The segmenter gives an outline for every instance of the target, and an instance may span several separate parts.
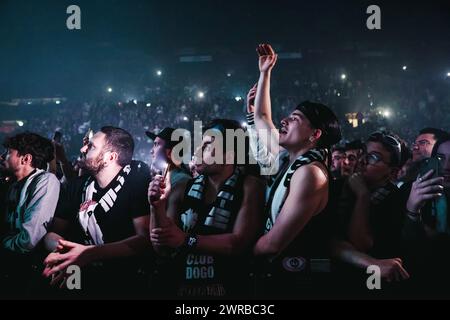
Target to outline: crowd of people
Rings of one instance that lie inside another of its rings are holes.
[[[223,98],[219,93],[193,97],[198,88],[186,86],[183,97],[169,95],[171,91],[149,89],[150,98],[124,103],[114,103],[109,99],[75,108],[69,104],[27,122],[26,129],[40,134],[28,132],[9,135],[4,142],[5,151],[1,164],[1,240],[0,293],[1,297],[120,298],[135,297],[185,299],[252,298],[295,299],[305,298],[354,297],[360,298],[449,297],[450,240],[448,201],[450,197],[450,134],[442,129],[448,123],[438,103],[448,103],[448,96],[436,97],[428,88],[421,99],[408,82],[400,84],[401,88],[386,84],[393,89],[411,93],[415,101],[400,100],[395,121],[403,125],[395,133],[384,130],[389,124],[386,114],[365,112],[357,128],[353,128],[346,119],[345,103],[364,94],[364,104],[376,103],[376,92],[384,88],[368,88],[360,81],[332,81],[326,86],[319,86],[317,79],[298,78],[286,86],[286,79],[277,81],[277,55],[269,44],[258,45],[259,78],[248,81],[247,99]],[[175,151],[180,144],[172,135],[177,128],[192,130],[194,120],[203,120],[202,139],[186,164]],[[231,130],[246,132],[243,143],[226,133]],[[79,287],[73,276],[73,265],[82,269]],[[417,109],[425,111],[423,119],[413,121]],[[56,130],[64,133],[64,140],[50,138]],[[429,122],[434,127],[418,128],[423,121]],[[376,270],[372,278],[367,270]],[[90,128],[101,128],[89,134]],[[238,156],[243,150],[244,160]]]
[[[105,86],[103,96],[87,99],[75,98],[61,99],[60,104],[32,102],[22,99],[22,105],[15,107],[3,107],[3,120],[20,119],[24,125],[16,128],[9,134],[26,130],[37,133],[51,139],[56,131],[61,131],[69,160],[75,160],[78,156],[79,142],[89,128],[98,128],[106,124],[124,128],[134,136],[136,144],[136,158],[148,163],[149,142],[144,135],[145,130],[156,132],[168,126],[192,129],[193,121],[201,121],[205,123],[214,118],[228,118],[244,122],[242,111],[245,107],[245,97],[249,84],[255,83],[254,70],[242,68],[228,73],[217,65],[204,67],[195,65],[185,69],[169,71],[139,87],[122,89],[111,86],[112,92],[108,92]],[[301,101],[310,100],[329,105],[339,118],[342,127],[344,143],[365,137],[375,130],[392,130],[411,145],[414,140],[416,133],[423,128],[432,125],[437,128],[445,129],[450,120],[450,94],[447,86],[450,78],[432,77],[418,67],[408,66],[407,70],[402,70],[402,65],[387,59],[375,60],[358,60],[340,69],[335,67],[340,62],[283,60],[272,89],[275,121],[279,122],[285,114]],[[359,120],[357,128],[348,122],[348,114],[358,114]],[[4,139],[6,134],[0,131],[0,138]]]

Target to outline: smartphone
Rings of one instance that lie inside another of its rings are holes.
[[[435,170],[431,178],[434,178],[442,176],[442,167],[440,159],[437,157],[432,157],[422,161],[419,172],[421,177],[431,170]]]

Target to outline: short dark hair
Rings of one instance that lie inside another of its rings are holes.
[[[345,153],[346,150],[345,147],[341,146],[334,146],[331,150],[332,153],[336,152]]]
[[[369,137],[366,142],[376,142],[382,144],[385,149],[390,153],[390,167],[397,167],[401,166],[402,158],[402,146],[397,136],[387,132],[373,132]]]
[[[133,138],[130,133],[125,130],[121,128],[110,126],[104,126],[99,130],[106,135],[106,146],[109,150],[118,153],[118,164],[121,166],[125,166],[131,163],[134,151],[134,142]]]
[[[54,147],[52,143],[49,139],[43,137],[37,134],[29,132],[25,132],[16,135],[12,137],[7,137],[4,142],[3,146],[8,149],[12,149],[17,150],[19,156],[24,156],[30,154],[32,157],[32,167],[40,169],[47,169],[47,163],[53,160],[54,156]]]
[[[448,137],[448,133],[440,129],[429,127],[420,130],[419,135],[426,134],[432,134],[434,135],[434,139],[439,140],[444,139],[447,135]]]
[[[351,150],[364,150],[365,146],[364,145],[360,139],[358,139],[345,144],[345,149],[346,151]]]
[[[319,129],[323,132],[319,140],[318,139],[317,147],[322,148],[329,148],[340,141],[342,138],[341,128],[338,120],[336,116],[332,110],[327,106],[323,104],[308,101],[304,101],[297,106],[296,109],[304,114],[311,124],[312,128]]]

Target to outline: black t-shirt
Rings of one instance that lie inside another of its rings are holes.
[[[249,270],[249,261],[250,251],[242,254],[226,255],[186,251],[179,253],[170,259],[160,259],[154,286],[164,298],[195,298],[199,299],[222,298],[235,298],[248,297],[250,286],[248,274]],[[243,187],[245,176],[241,175],[232,190],[226,189],[224,185],[218,193],[217,198],[213,203],[205,204],[203,198],[194,200],[188,194],[196,179],[190,180],[187,184],[182,208],[180,212],[179,223],[182,229],[186,232],[201,235],[215,235],[231,233],[234,227],[237,216],[242,205],[243,195]],[[207,221],[212,209],[216,206],[220,198],[224,201],[225,195],[218,196],[228,192],[232,193],[229,201],[222,207],[223,211],[228,211],[229,216],[224,212],[217,220],[225,224],[223,229]],[[196,215],[187,213],[193,211]],[[203,194],[206,194],[206,189]]]
[[[402,226],[404,215],[404,209],[405,203],[398,188],[390,182],[383,189],[374,200],[373,193],[371,199],[369,217],[369,222],[374,242],[373,246],[368,254],[378,259],[399,257],[402,249]],[[345,183],[338,206],[339,232],[338,237],[348,241],[348,230],[356,199],[349,186]]]
[[[125,182],[121,190],[117,194],[117,198],[109,211],[107,212],[100,211],[101,215],[96,213],[95,217],[102,231],[104,243],[110,243],[123,240],[136,234],[133,223],[133,219],[138,217],[145,216],[150,214],[150,209],[147,197],[147,192],[150,181],[150,173],[148,168],[145,164],[138,162],[133,162],[131,166],[131,173],[125,178]],[[85,234],[78,221],[78,215],[82,199],[83,190],[89,177],[85,176],[70,181],[61,191],[55,216],[69,222],[70,226],[67,234],[65,234],[68,240],[80,243],[83,243],[85,239]],[[110,188],[117,178],[114,178],[108,187],[101,189],[95,181],[95,188],[97,191],[93,196],[93,200],[98,201]]]

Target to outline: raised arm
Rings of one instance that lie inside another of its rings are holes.
[[[275,65],[277,60],[277,56],[271,46],[267,44],[258,45],[257,51],[259,58],[259,66],[260,74],[255,99],[254,120],[256,129],[258,132],[258,136],[261,141],[266,147],[270,153],[276,156],[280,152],[279,141],[279,133],[273,122],[272,116],[270,91],[271,75],[272,70]]]

